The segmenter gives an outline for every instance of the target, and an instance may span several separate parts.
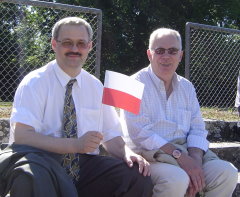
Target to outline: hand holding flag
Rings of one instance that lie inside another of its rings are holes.
[[[143,93],[144,88],[144,84],[123,74],[111,71],[106,71],[105,76],[103,95],[102,102],[104,104],[114,106],[136,114],[138,114],[140,109],[140,105]]]

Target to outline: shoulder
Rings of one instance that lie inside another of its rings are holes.
[[[103,88],[103,84],[102,83],[98,78],[86,71],[87,70],[82,69],[81,71],[83,82],[85,86],[89,86],[99,88]]]
[[[55,63],[55,61],[51,61],[53,62],[50,62],[46,65],[33,71],[32,71],[25,76],[21,82],[19,86],[28,86],[32,87],[40,85],[42,85],[46,84],[49,79],[53,79],[52,78],[54,74],[53,67]]]
[[[191,82],[187,79],[186,78],[181,76],[177,74],[177,76],[176,74],[178,82],[180,86],[180,87],[185,88],[194,88],[194,85],[191,83],[193,82]]]
[[[147,80],[149,80],[149,70],[148,72],[149,68],[150,67],[146,67],[142,69],[137,72],[131,76],[133,78],[139,81],[144,82]]]

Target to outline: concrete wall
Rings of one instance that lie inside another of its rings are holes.
[[[228,122],[212,120],[205,120],[206,128],[209,131],[208,140],[212,142],[216,142],[220,141],[222,142],[227,141],[225,142],[238,141],[240,142],[240,128],[237,127],[237,122]],[[0,142],[1,142],[5,143],[8,142],[9,132],[9,119],[0,119]]]

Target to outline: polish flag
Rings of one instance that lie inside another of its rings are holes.
[[[144,84],[123,74],[111,71],[106,71],[105,76],[103,95],[102,102],[104,104],[114,106],[136,114],[138,114],[140,109],[140,105],[143,93],[144,88]]]

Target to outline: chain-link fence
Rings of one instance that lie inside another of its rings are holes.
[[[201,107],[206,107],[229,108],[233,108],[235,103],[237,83],[237,79],[240,67],[240,31],[231,29],[199,24],[193,23],[186,23],[186,29],[185,64],[185,76],[194,84]]]
[[[8,102],[13,100],[14,94],[18,84],[27,73],[35,69],[44,65],[51,60],[54,59],[54,54],[51,48],[50,39],[51,41],[51,30],[53,25],[62,18],[69,16],[78,16],[87,20],[91,25],[93,29],[93,49],[90,53],[87,61],[84,67],[86,70],[98,77],[100,74],[100,60],[101,44],[102,22],[102,12],[98,9],[47,2],[41,1],[19,0],[1,0],[0,3],[0,101]]]

